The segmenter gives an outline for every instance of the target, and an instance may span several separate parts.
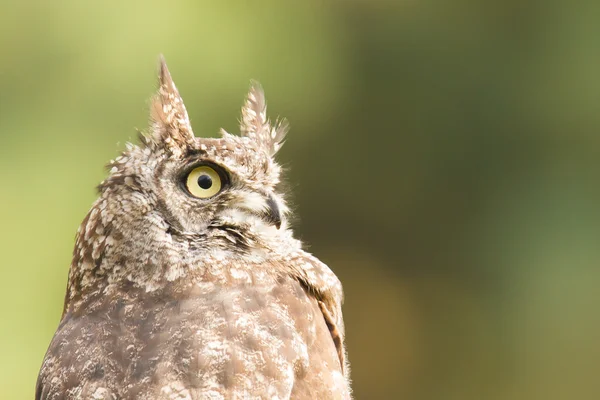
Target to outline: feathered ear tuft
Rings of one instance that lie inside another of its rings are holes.
[[[288,121],[284,119],[278,121],[272,126],[266,115],[267,108],[263,89],[258,82],[252,81],[250,89],[245,103],[242,109],[241,135],[252,139],[272,157],[280,148],[289,129]]]
[[[174,83],[163,56],[161,55],[159,59],[159,87],[157,92],[152,100],[151,109],[151,133],[149,139],[153,144],[167,148],[173,153],[180,153],[194,141],[194,136],[186,109],[182,99]]]

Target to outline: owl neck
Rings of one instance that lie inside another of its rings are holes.
[[[300,250],[300,242],[294,239],[289,231],[283,230],[277,235],[265,236],[256,232],[240,232],[231,227],[210,230],[203,234],[188,234],[175,231],[151,206],[145,214],[132,213],[132,204],[114,201],[111,197],[100,197],[83,221],[78,231],[69,277],[67,295],[65,299],[65,310],[84,304],[88,296],[118,285],[133,285],[151,293],[165,287],[202,280],[209,276],[213,279],[227,276],[226,266],[234,266],[243,261],[244,265],[261,265],[266,260],[282,259],[291,252]]]

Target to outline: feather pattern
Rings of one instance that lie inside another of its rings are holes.
[[[281,168],[273,157],[281,145],[288,127],[285,119],[271,125],[266,115],[266,104],[261,86],[254,82],[242,113],[242,138],[223,132],[221,138],[194,138],[185,107],[162,58],[158,91],[153,102],[151,134],[145,136],[142,145],[128,144],[125,151],[109,164],[109,175],[99,186],[99,197],[78,228],[61,322],[47,352],[37,381],[36,400],[118,400],[133,399],[178,400],[267,398],[272,399],[351,399],[349,368],[344,345],[345,330],[342,315],[343,290],[340,281],[329,267],[302,249],[302,242],[294,238],[288,219],[289,211],[279,185]],[[188,189],[190,168],[211,168],[223,183],[216,194],[207,198],[194,197]]]
[[[275,154],[282,146],[285,136],[289,129],[289,125],[286,119],[277,120],[272,126],[267,116],[267,106],[263,89],[259,82],[252,81],[246,101],[242,109],[242,118],[240,130],[242,136],[248,137],[252,139],[271,156]]]
[[[159,62],[159,71],[158,76],[159,86],[157,94],[153,97],[151,108],[151,125],[153,142],[179,154],[184,149],[192,144],[195,140],[186,108],[172,78],[165,60],[161,55]]]

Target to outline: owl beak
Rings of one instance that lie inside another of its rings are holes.
[[[266,216],[267,221],[275,225],[277,229],[280,229],[282,221],[281,220],[281,213],[276,201],[270,194],[267,199],[267,203],[268,209]]]

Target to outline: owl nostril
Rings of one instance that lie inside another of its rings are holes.
[[[281,214],[278,206],[276,202],[273,197],[269,195],[267,200],[267,204],[269,208],[267,214],[267,220],[272,223],[279,229],[281,226]]]

